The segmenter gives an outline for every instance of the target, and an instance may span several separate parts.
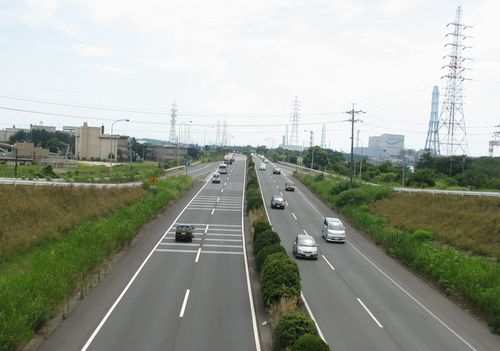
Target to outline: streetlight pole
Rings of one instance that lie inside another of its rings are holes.
[[[115,123],[123,121],[129,122],[131,120],[127,119],[117,119],[119,120],[115,120],[111,125],[110,144],[110,153],[109,157],[110,161],[110,177],[111,179],[112,169],[113,151],[113,128]]]

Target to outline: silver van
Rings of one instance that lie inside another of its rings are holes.
[[[339,242],[345,243],[346,237],[345,227],[340,219],[332,217],[326,217],[324,220],[324,225],[322,231],[322,236],[326,241]]]

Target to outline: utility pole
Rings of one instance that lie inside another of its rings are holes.
[[[359,119],[355,120],[355,115],[362,113],[366,113],[364,111],[360,110],[355,110],[354,107],[354,102],[352,105],[352,109],[349,111],[344,112],[351,115],[351,119],[347,120],[352,123],[351,124],[351,146],[350,163],[351,161],[349,176],[349,188],[353,187],[352,186],[352,184],[354,169],[354,159],[353,155],[354,141],[354,123],[357,122],[361,122],[363,121]]]

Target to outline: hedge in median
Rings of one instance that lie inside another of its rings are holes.
[[[304,334],[299,337],[295,343],[291,346],[291,351],[330,351],[329,346],[322,340],[320,336],[311,334]]]
[[[268,230],[272,230],[272,228],[270,224],[268,223],[266,219],[260,219],[253,223],[254,233],[254,241],[259,234]]]
[[[264,263],[261,274],[261,283],[262,295],[264,300],[264,304],[268,307],[273,303],[277,302],[282,298],[299,298],[301,290],[300,274],[297,264],[285,253],[275,253],[268,256]]]
[[[317,335],[317,331],[313,321],[303,313],[299,312],[293,312],[284,316],[273,329],[273,338],[275,350],[283,350],[293,345],[302,336],[306,334]]]
[[[280,243],[280,239],[279,235],[275,232],[271,230],[267,230],[269,231],[262,232],[257,235],[256,234],[254,245],[254,255],[257,255],[261,249],[265,248],[264,247],[278,243],[279,244]]]
[[[260,272],[261,271],[267,257],[272,254],[278,253],[282,253],[286,254],[286,252],[282,245],[280,243],[276,243],[263,247],[257,254],[255,259],[258,271]]]

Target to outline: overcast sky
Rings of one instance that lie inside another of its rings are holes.
[[[388,133],[405,134],[405,147],[419,149],[424,147],[430,113],[432,87],[439,85],[443,96],[445,81],[439,78],[447,73],[440,68],[445,65],[447,23],[453,22],[457,5],[462,5],[464,23],[471,26],[468,54],[473,60],[467,63],[469,80],[465,84],[465,115],[470,155],[487,155],[488,143],[500,122],[500,46],[498,20],[500,1],[496,0],[357,0],[198,0],[17,0],[0,0],[0,127],[29,127],[30,123],[57,126],[104,125],[108,132],[113,120],[126,117],[132,121],[114,124],[114,133],[168,140],[170,127],[169,111],[174,99],[178,106],[179,121],[192,121],[191,138],[196,143],[215,141],[215,124],[226,122],[230,145],[278,145],[288,123],[293,99],[297,96],[301,103],[300,143],[309,138],[305,130],[314,130],[316,144],[320,145],[322,123],[326,124],[326,144],[337,150],[349,150],[350,127],[345,112],[356,102],[356,108],[365,111],[356,127],[360,132],[360,145],[368,145],[368,136]],[[61,116],[6,110],[10,108],[65,115]],[[85,108],[98,105],[121,111]],[[76,106],[65,106],[47,102],[69,103]],[[147,110],[151,113],[140,113],[129,110]]]

